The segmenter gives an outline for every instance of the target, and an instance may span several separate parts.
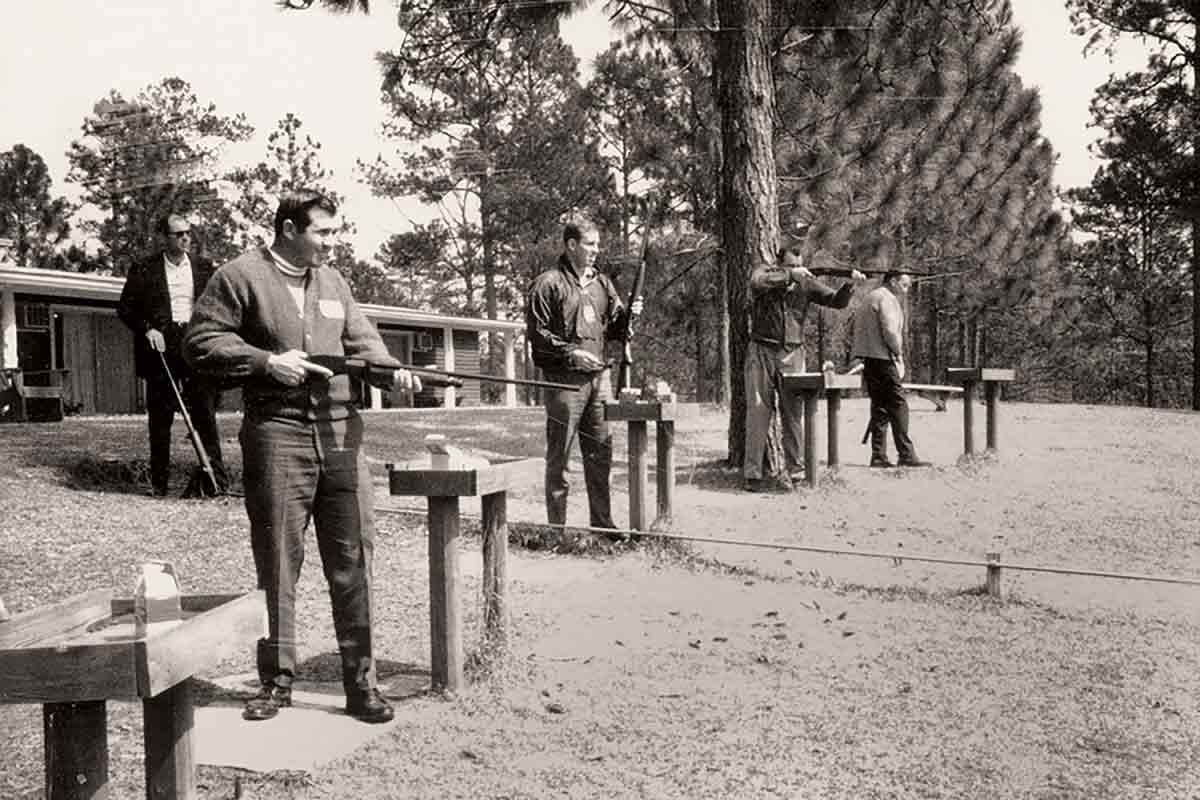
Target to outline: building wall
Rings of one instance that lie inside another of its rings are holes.
[[[65,381],[64,399],[69,409],[84,414],[144,413],[144,384],[135,374],[132,335],[115,314],[115,302],[19,292],[12,296],[16,307],[18,364],[27,370],[61,368],[71,370]],[[392,355],[412,365],[446,369],[446,351],[443,328],[410,326],[385,322],[378,325]],[[453,343],[455,348],[454,371],[480,373],[480,333],[473,330],[453,330]],[[480,381],[468,380],[455,393],[457,406],[480,405]],[[411,403],[418,407],[442,407],[446,389],[427,387]],[[239,390],[222,392],[222,410],[241,410]],[[384,395],[379,402],[385,408],[409,404],[406,397]]]

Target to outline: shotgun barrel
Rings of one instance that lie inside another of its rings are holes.
[[[390,388],[393,372],[397,369],[404,369],[418,375],[424,385],[442,387],[463,387],[463,380],[476,380],[575,391],[580,387],[571,384],[494,376],[474,373],[442,370],[434,368],[405,364],[383,365],[369,363],[363,359],[336,355],[308,355],[306,360],[331,370],[336,374],[347,374],[354,378],[382,388]]]
[[[868,276],[882,276],[889,273],[904,274],[915,276],[929,277],[931,274],[923,271],[902,269],[889,269],[857,268],[858,272]],[[816,276],[831,276],[850,277],[856,268],[844,267],[811,266],[807,268]]]

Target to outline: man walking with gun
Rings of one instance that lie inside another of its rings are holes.
[[[186,217],[169,213],[158,223],[158,231],[163,240],[163,249],[130,270],[118,306],[118,316],[134,334],[135,371],[145,381],[150,450],[150,475],[153,495],[161,497],[167,495],[170,470],[171,430],[177,408],[189,417],[197,438],[197,453],[202,463],[208,459],[213,473],[208,477],[218,485],[207,487],[206,493],[216,493],[224,489],[226,479],[215,412],[217,392],[214,384],[195,374],[182,360],[181,345],[195,299],[202,293],[213,270],[209,262],[201,258],[190,259],[191,227]]]

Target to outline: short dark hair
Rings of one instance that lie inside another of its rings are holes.
[[[571,240],[581,241],[584,232],[594,232],[598,231],[597,225],[589,220],[573,220],[568,222],[564,225],[562,239],[564,245]]]
[[[882,282],[885,283],[889,283],[900,277],[901,273],[895,270],[889,270],[883,275]]]
[[[331,216],[337,213],[337,205],[331,198],[317,191],[309,189],[298,189],[285,192],[281,197],[274,219],[274,231],[276,238],[282,235],[284,222],[289,220],[294,223],[298,231],[303,232],[311,222],[310,211],[315,208],[324,211]]]
[[[170,233],[170,229],[169,225],[172,218],[186,219],[185,215],[175,211],[171,211],[161,215],[156,224],[156,231],[160,234],[165,236]]]

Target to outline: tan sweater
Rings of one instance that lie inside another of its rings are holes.
[[[889,288],[881,285],[867,294],[856,313],[853,328],[853,355],[858,358],[869,358],[889,360],[898,360],[902,359],[904,317],[903,310],[898,298]]]

